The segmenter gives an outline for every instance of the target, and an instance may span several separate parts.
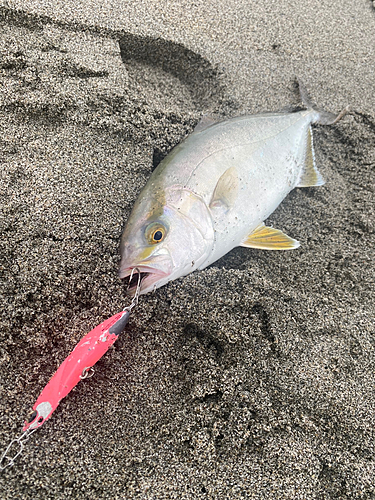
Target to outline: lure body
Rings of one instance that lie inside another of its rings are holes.
[[[33,407],[34,411],[29,420],[24,423],[23,431],[35,429],[41,426],[44,422],[50,418],[53,412],[57,407],[62,399],[72,390],[85,375],[88,369],[92,367],[107,351],[112,344],[117,340],[119,335],[123,330],[129,319],[130,311],[126,310],[114,315],[103,322],[84,336],[74,349],[59,367],[39,396]]]

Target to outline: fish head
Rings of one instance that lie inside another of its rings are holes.
[[[138,268],[142,277],[141,294],[146,293],[162,286],[170,281],[186,275],[198,268],[207,258],[212,250],[214,239],[214,233],[212,219],[206,204],[200,196],[185,188],[177,186],[151,191],[147,184],[135,204],[124,230],[121,240],[120,252],[121,256],[119,275],[121,279],[128,277],[134,268]],[[136,274],[130,284],[129,293],[135,293],[137,281]]]

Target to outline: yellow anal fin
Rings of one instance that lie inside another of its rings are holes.
[[[267,250],[291,250],[299,247],[300,243],[296,240],[288,236],[279,230],[266,226],[262,222],[241,244],[241,246]]]
[[[310,126],[307,132],[306,146],[304,162],[300,176],[297,183],[297,187],[305,187],[320,186],[326,183],[318,170],[315,165],[314,153],[312,131]]]

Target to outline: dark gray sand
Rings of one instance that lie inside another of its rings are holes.
[[[1,160],[0,265],[1,274],[0,383],[0,451],[21,431],[23,420],[51,375],[85,333],[129,302],[117,274],[120,233],[139,191],[162,156],[190,132],[203,113],[213,112],[222,117],[300,105],[294,75],[301,77],[316,103],[334,112],[351,103],[352,114],[332,127],[317,127],[314,132],[317,162],[327,184],[321,188],[295,189],[267,222],[301,241],[301,248],[292,252],[265,252],[238,248],[207,269],[174,282],[142,298],[125,334],[96,366],[95,377],[78,385],[39,431],[33,435],[15,466],[0,474],[0,499],[303,499],[375,499],[374,169],[375,165],[374,51],[375,11],[371,2],[301,2],[268,4],[268,8],[242,1],[216,7],[195,2],[193,7],[141,2],[129,7],[88,2],[75,10],[70,2],[58,3],[19,1],[0,8],[0,156]]]

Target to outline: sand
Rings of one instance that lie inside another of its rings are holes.
[[[205,270],[176,281],[141,298],[126,332],[96,366],[95,377],[79,384],[29,442],[14,466],[0,473],[0,499],[304,499],[375,499],[374,296],[374,226],[375,106],[374,101],[375,11],[371,1],[273,2],[132,2],[58,2],[15,0],[0,3],[0,204],[0,293],[0,451],[21,431],[23,422],[48,379],[85,333],[130,302],[117,276],[120,234],[136,197],[158,161],[193,128],[204,112],[224,117],[301,105],[294,77],[300,77],[318,106],[337,113],[349,103],[352,113],[334,126],[314,128],[317,165],[327,181],[322,188],[295,189],[267,221],[301,242],[301,248],[292,252],[265,252],[239,248]]]

